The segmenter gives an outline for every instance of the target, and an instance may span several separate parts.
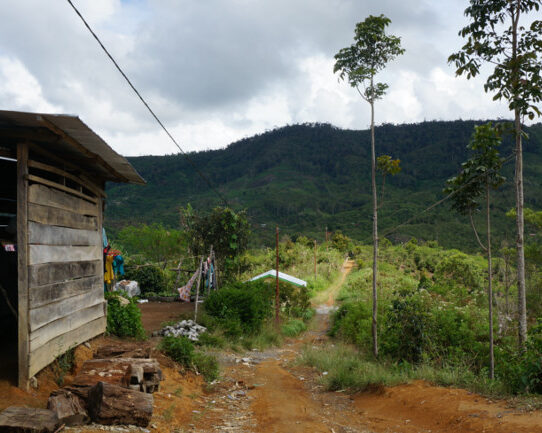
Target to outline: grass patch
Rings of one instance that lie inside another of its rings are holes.
[[[204,376],[205,380],[209,382],[217,379],[219,375],[219,366],[216,357],[211,355],[195,351],[194,345],[187,337],[176,337],[169,336],[164,337],[159,347],[165,354],[186,368]]]
[[[409,382],[413,380],[424,380],[433,384],[447,387],[451,386],[463,388],[486,397],[500,399],[511,399],[514,406],[532,409],[542,407],[542,399],[538,396],[528,395],[512,396],[508,390],[506,383],[500,379],[491,380],[482,374],[476,374],[466,367],[450,366],[439,367],[428,364],[413,365],[406,363],[401,364],[383,360],[376,362],[351,346],[344,344],[328,345],[319,348],[306,347],[297,361],[302,364],[314,367],[321,372],[328,372],[321,380],[328,391],[346,390],[350,392],[358,392],[383,386],[393,386]]]
[[[282,334],[288,337],[294,337],[305,331],[307,327],[303,321],[298,319],[292,319],[282,325],[281,330]]]
[[[327,346],[318,349],[310,348],[305,348],[302,353],[300,363],[314,367],[323,372],[327,372],[327,375],[323,376],[322,381],[327,390],[333,391],[342,390],[347,390],[352,392],[363,391],[374,386],[390,386],[405,382],[408,378],[399,371],[388,368],[384,365],[362,359],[360,353],[352,347],[340,344],[335,346]]]

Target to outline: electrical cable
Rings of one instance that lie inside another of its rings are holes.
[[[191,164],[194,169],[207,184],[212,191],[222,200],[225,205],[229,207],[228,200],[212,185],[210,180],[200,171],[193,161],[189,158],[187,154],[180,146],[173,136],[154,112],[121,68],[93,30],[71,0],[67,0],[67,1],[82,21],[92,35],[126,81],[139,98],[144,105],[167,135],[180,151],[188,162]]]
[[[415,215],[403,222],[390,229],[387,230],[380,236],[384,237],[395,231],[399,228],[410,223],[421,215],[429,211],[443,203],[468,186],[472,183],[478,180],[479,178],[487,176],[487,174],[495,170],[493,169],[486,173],[483,173],[475,177],[465,184],[456,190],[452,192],[442,199],[439,200]],[[502,166],[503,166],[515,157],[515,153],[514,153],[503,160]]]

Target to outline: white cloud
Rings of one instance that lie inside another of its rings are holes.
[[[376,122],[415,122],[427,119],[485,118],[509,115],[505,104],[494,103],[483,91],[483,78],[471,81],[454,77],[454,69],[447,64],[447,56],[462,45],[456,31],[466,23],[462,11],[466,5],[464,0],[451,0],[441,3],[428,0],[381,0],[377,2],[360,2],[355,0],[213,0],[196,2],[189,0],[73,0],[133,82],[186,150],[222,147],[235,140],[289,123],[328,122],[344,128],[366,128],[369,123],[369,108],[356,92],[333,74],[333,56],[340,48],[351,44],[355,24],[370,14],[384,13],[392,19],[391,32],[401,36],[406,54],[389,65],[379,78],[390,85],[389,94],[376,105]],[[78,115],[118,151],[128,155],[174,153],[176,149],[130,89],[66,2],[3,0],[3,24],[0,28],[0,104],[2,109],[64,112]]]

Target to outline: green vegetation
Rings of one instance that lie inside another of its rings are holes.
[[[273,245],[275,223],[279,224],[281,235],[288,234],[294,239],[298,233],[322,243],[326,226],[333,232],[340,230],[355,240],[369,243],[371,230],[370,161],[370,131],[342,130],[327,124],[305,124],[282,127],[232,144],[225,149],[193,153],[191,159],[221,190],[235,210],[246,209],[252,233],[249,244],[253,247]],[[406,221],[443,196],[442,189],[445,180],[459,172],[461,162],[468,158],[466,146],[475,126],[487,121],[432,121],[415,124],[384,124],[375,128],[380,154],[387,154],[401,160],[401,173],[386,177],[385,204],[379,211],[380,238],[387,237],[393,242],[405,242],[413,236],[425,240],[437,240],[444,247],[472,251],[478,248],[467,218],[458,218],[445,203],[388,234],[388,230]],[[146,187],[111,183],[108,187],[108,204],[105,223],[108,228],[117,230],[127,225],[158,222],[172,228],[179,228],[179,208],[191,203],[197,212],[208,212],[218,204],[217,199],[181,155],[132,157],[127,158],[148,182]],[[539,173],[542,169],[542,123],[524,128],[530,139],[524,141],[526,187],[525,194],[526,206],[536,209],[542,208],[542,191]],[[503,240],[514,241],[514,220],[505,217],[505,212],[514,207],[513,162],[504,166],[503,174],[508,180],[494,197],[493,227],[496,246]],[[512,155],[513,147],[510,137],[505,136],[500,153],[505,157]],[[474,216],[478,225],[483,223],[481,216]]]
[[[119,337],[130,337],[141,340],[146,338],[141,319],[141,313],[134,298],[122,298],[122,292],[110,292],[105,294],[105,298],[108,306],[107,311],[107,327],[106,332],[111,335],[115,335]]]
[[[75,356],[75,347],[72,347],[64,353],[55,359],[51,366],[52,367],[55,383],[61,388],[64,384],[64,379],[67,373],[71,372],[74,368]]]
[[[211,382],[217,379],[219,375],[219,366],[216,357],[195,350],[194,344],[187,337],[181,337],[165,336],[161,342],[159,347],[165,354],[184,367],[197,373],[202,374],[206,381]]]

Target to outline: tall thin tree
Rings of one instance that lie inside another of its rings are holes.
[[[467,41],[460,51],[451,55],[448,60],[456,65],[456,75],[466,75],[468,79],[480,74],[482,65],[486,63],[494,67],[484,86],[485,92],[494,92],[494,100],[507,99],[509,108],[514,114],[514,128],[516,164],[515,168],[517,247],[518,322],[519,346],[524,350],[527,337],[527,319],[525,285],[524,224],[523,208],[524,204],[522,142],[523,135],[522,122],[526,116],[531,119],[542,114],[537,106],[542,100],[542,21],[534,19],[528,27],[520,26],[520,19],[533,11],[538,11],[542,5],[542,0],[469,0],[470,5],[465,11],[465,15],[472,21],[458,33]]]
[[[454,192],[452,199],[452,207],[462,214],[468,215],[477,241],[482,249],[487,253],[488,263],[488,307],[490,366],[490,378],[494,379],[494,349],[493,326],[493,293],[492,278],[493,274],[492,261],[490,191],[499,187],[506,180],[500,173],[504,160],[499,154],[498,149],[501,143],[500,132],[489,123],[484,125],[476,126],[468,147],[472,153],[472,157],[462,164],[462,169],[458,176],[452,178],[447,181],[448,186],[445,190],[447,194]],[[485,196],[485,204],[487,236],[486,245],[484,246],[477,232],[472,215],[482,204],[478,201]]]
[[[373,307],[372,324],[373,352],[374,356],[378,357],[377,314],[377,285],[378,241],[378,225],[377,218],[378,208],[376,182],[376,167],[374,106],[376,101],[383,97],[388,87],[385,83],[375,83],[375,77],[377,73],[384,69],[389,62],[404,53],[400,38],[392,35],[387,35],[385,31],[391,20],[383,15],[377,16],[370,15],[364,21],[357,24],[355,29],[354,44],[339,51],[335,56],[334,74],[338,72],[340,80],[347,80],[352,87],[356,89],[361,97],[370,104],[371,114],[371,169],[373,204],[373,278],[372,287]]]

